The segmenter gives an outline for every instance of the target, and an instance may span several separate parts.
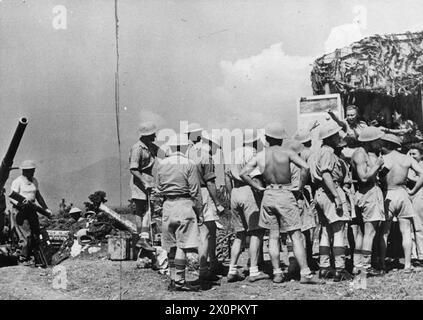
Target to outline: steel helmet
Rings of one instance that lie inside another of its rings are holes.
[[[20,168],[23,170],[34,169],[36,168],[36,165],[34,161],[32,160],[26,160],[24,161],[23,161]]]
[[[334,135],[343,129],[335,122],[333,121],[328,121],[320,128],[319,135],[319,139],[322,140]]]
[[[155,124],[153,122],[149,121],[141,123],[140,123],[138,131],[139,131],[140,136],[148,136],[153,134],[157,132],[157,128]]]
[[[275,122],[267,125],[265,129],[265,135],[276,139],[283,139],[288,138],[286,131],[280,123]]]
[[[184,134],[176,134],[170,137],[168,142],[167,145],[172,146],[187,146],[189,143],[187,136]]]
[[[82,211],[82,210],[76,207],[74,207],[68,212],[71,214],[77,213],[81,213]]]
[[[203,131],[203,128],[197,123],[196,123],[192,122],[194,123],[189,123],[186,130],[183,132],[187,134],[188,133]]]
[[[395,144],[399,146],[401,146],[401,141],[399,137],[393,134],[384,134],[381,138],[382,140],[390,142]]]
[[[298,131],[294,134],[293,139],[293,140],[297,141],[302,144],[308,142],[312,140],[311,134],[309,132],[305,131]]]
[[[384,136],[384,133],[380,128],[372,126],[371,126],[363,128],[363,129],[359,135],[358,140],[358,141],[363,142],[368,142],[376,140]]]
[[[202,131],[202,138],[208,141],[210,141],[216,145],[216,146],[220,147],[221,145],[220,141],[220,137],[212,134],[213,135],[210,135],[206,132],[208,131]]]

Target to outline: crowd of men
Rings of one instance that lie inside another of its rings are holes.
[[[398,221],[404,256],[404,273],[413,272],[413,266],[421,266],[423,256],[423,192],[420,188],[423,184],[423,147],[417,143],[404,149],[402,138],[383,127],[369,126],[358,119],[358,110],[354,105],[346,108],[346,121],[340,120],[329,111],[332,120],[320,125],[319,138],[321,146],[313,148],[310,132],[298,132],[289,147],[282,147],[283,141],[289,137],[279,123],[269,124],[265,130],[265,148],[259,151],[260,137],[256,134],[244,136],[243,146],[234,150],[225,174],[225,184],[230,196],[231,223],[236,235],[231,248],[228,282],[244,281],[245,275],[239,272],[238,260],[247,236],[249,237],[249,264],[248,281],[253,282],[272,278],[275,284],[294,278],[305,284],[323,283],[328,279],[335,281],[349,280],[357,273],[364,272],[369,276],[381,276],[387,272],[386,253],[392,221]],[[158,192],[164,199],[163,207],[162,246],[168,253],[171,282],[168,289],[185,291],[208,288],[219,279],[216,252],[216,235],[219,217],[225,210],[217,195],[215,166],[212,159],[221,146],[220,139],[208,134],[197,124],[191,122],[185,133],[171,137],[165,148],[160,149],[155,143],[157,128],[153,123],[144,123],[139,127],[140,139],[131,149],[130,160],[132,200],[135,204],[140,235],[139,247],[154,252],[151,242],[150,221],[147,213],[152,190]],[[37,214],[31,206],[14,203],[13,221],[23,247],[20,260],[27,263],[35,247],[39,230]],[[24,196],[30,202],[38,201],[43,207],[48,208],[39,192],[37,181],[34,177],[35,165],[34,161],[26,161],[21,165],[22,175],[12,183],[12,190]],[[185,281],[186,254],[193,251],[199,252],[199,280],[192,282]],[[290,256],[288,273],[283,273],[280,263],[281,237],[287,241]],[[266,233],[269,238],[269,252],[272,268],[271,275],[263,269],[263,239]],[[313,242],[317,236],[319,243],[319,264],[313,258]],[[347,254],[352,259],[354,268],[349,271],[346,265]],[[348,228],[352,234],[352,239],[347,238]]]
[[[397,222],[401,236],[392,238],[395,246],[402,245],[404,261],[403,272],[411,273],[423,265],[423,146],[419,144],[405,144],[402,134],[411,133],[407,130],[393,131],[381,126],[369,125],[359,119],[357,106],[351,105],[346,108],[346,120],[341,120],[330,111],[328,120],[318,125],[318,139],[313,140],[310,130],[297,132],[286,147],[284,141],[289,138],[281,123],[271,123],[265,127],[264,140],[254,131],[251,135],[245,132],[241,146],[233,150],[224,171],[225,183],[230,199],[231,224],[235,234],[230,253],[230,261],[227,279],[228,283],[247,280],[237,264],[248,236],[248,282],[270,279],[276,284],[296,278],[302,284],[321,284],[331,279],[335,282],[349,280],[359,273],[364,273],[368,276],[382,276],[389,271],[386,261],[389,235],[392,229],[392,222]],[[157,193],[164,199],[162,211],[162,248],[167,251],[170,276],[169,291],[193,291],[210,288],[219,279],[216,253],[216,233],[220,225],[219,218],[226,210],[219,199],[216,184],[216,172],[213,158],[221,147],[221,138],[207,133],[199,124],[191,123],[185,132],[170,137],[165,146],[159,147],[155,144],[157,129],[155,123],[145,122],[139,126],[139,139],[130,150],[131,193],[137,217],[137,225],[140,239],[138,245],[144,250],[153,251],[149,204],[152,193]],[[21,262],[27,262],[37,246],[39,227],[37,213],[29,203],[37,202],[51,215],[34,179],[35,162],[28,160],[21,164],[22,175],[13,181],[11,189],[27,198],[24,203],[14,203],[13,223],[22,244]],[[195,281],[186,281],[187,255],[191,252],[197,252],[199,257],[199,278]],[[286,243],[289,251],[289,266],[285,273],[280,258],[281,242]],[[272,272],[264,268],[263,242],[268,235],[268,249]],[[313,259],[313,243],[317,240],[319,244],[319,262]],[[347,259],[353,263],[352,267],[346,266]]]
[[[265,129],[265,147],[260,151],[258,147],[260,138],[257,134],[244,135],[243,146],[234,150],[231,161],[225,171],[225,184],[230,194],[231,222],[236,235],[231,248],[228,282],[244,281],[245,275],[239,272],[238,260],[247,236],[249,237],[249,263],[248,282],[270,279],[276,284],[294,278],[305,284],[320,284],[330,279],[336,282],[351,279],[361,271],[370,276],[382,276],[387,272],[386,255],[392,222],[398,222],[402,237],[393,239],[401,242],[404,254],[404,273],[415,272],[414,266],[421,264],[423,257],[423,228],[420,215],[423,215],[423,169],[422,165],[423,149],[418,143],[403,150],[401,137],[382,127],[370,126],[359,120],[357,107],[351,105],[346,108],[346,120],[340,120],[331,111],[329,120],[319,125],[318,146],[312,145],[312,137],[309,131],[296,132],[289,147],[281,146],[288,137],[280,123],[271,123]],[[147,212],[149,194],[154,190],[164,197],[162,223],[162,246],[168,253],[170,280],[169,291],[191,291],[209,287],[217,280],[216,233],[218,220],[224,209],[217,196],[215,166],[212,158],[220,146],[220,140],[208,134],[197,124],[191,123],[185,133],[170,137],[165,151],[154,145],[157,127],[149,122],[140,126],[140,139],[131,149],[130,160],[132,195],[140,218],[141,246],[146,250],[154,250],[149,239]],[[198,281],[185,281],[186,255],[198,250],[200,268]],[[290,253],[288,273],[282,271],[280,259],[281,238],[286,239]],[[263,237],[268,234],[268,248],[273,272],[263,272]],[[316,237],[319,242],[319,264],[313,258],[313,243]],[[346,265],[347,254],[353,262],[353,268],[348,269]],[[292,275],[299,269],[299,276]],[[347,236],[349,229],[353,238]]]

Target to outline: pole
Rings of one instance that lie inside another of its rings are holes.
[[[115,83],[115,106],[116,122],[117,138],[118,142],[119,164],[119,179],[120,201],[120,206],[122,206],[122,175],[121,152],[120,129],[120,117],[119,110],[120,112],[119,101],[119,43],[118,32],[119,28],[118,9],[118,0],[115,0],[115,32],[116,54],[116,60]]]

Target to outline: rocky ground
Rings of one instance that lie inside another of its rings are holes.
[[[405,274],[402,270],[392,271],[384,277],[367,279],[367,289],[355,289],[352,282],[335,283],[329,282],[324,285],[301,285],[297,282],[290,282],[279,284],[274,284],[269,280],[252,283],[245,281],[234,283],[227,283],[225,276],[221,281],[221,285],[210,290],[194,293],[167,292],[168,278],[150,269],[138,269],[135,261],[113,261],[107,260],[105,250],[93,254],[88,254],[66,260],[55,269],[42,269],[19,266],[1,268],[0,299],[97,299],[128,300],[135,299],[170,300],[175,299],[190,300],[209,299],[213,300],[238,299],[248,300],[287,299],[305,299],[320,300],[335,299],[339,300],[348,299],[370,300],[389,299],[401,300],[406,299],[423,299],[423,271],[412,274]],[[59,279],[65,280],[60,283]]]

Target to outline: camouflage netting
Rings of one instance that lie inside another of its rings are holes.
[[[337,50],[333,53],[322,56],[314,62],[311,77],[312,86],[314,94],[325,94],[324,85],[328,82],[332,93],[348,94],[353,91],[368,91],[391,96],[417,94],[423,81],[423,32],[401,34],[375,35],[354,43],[347,47]]]

